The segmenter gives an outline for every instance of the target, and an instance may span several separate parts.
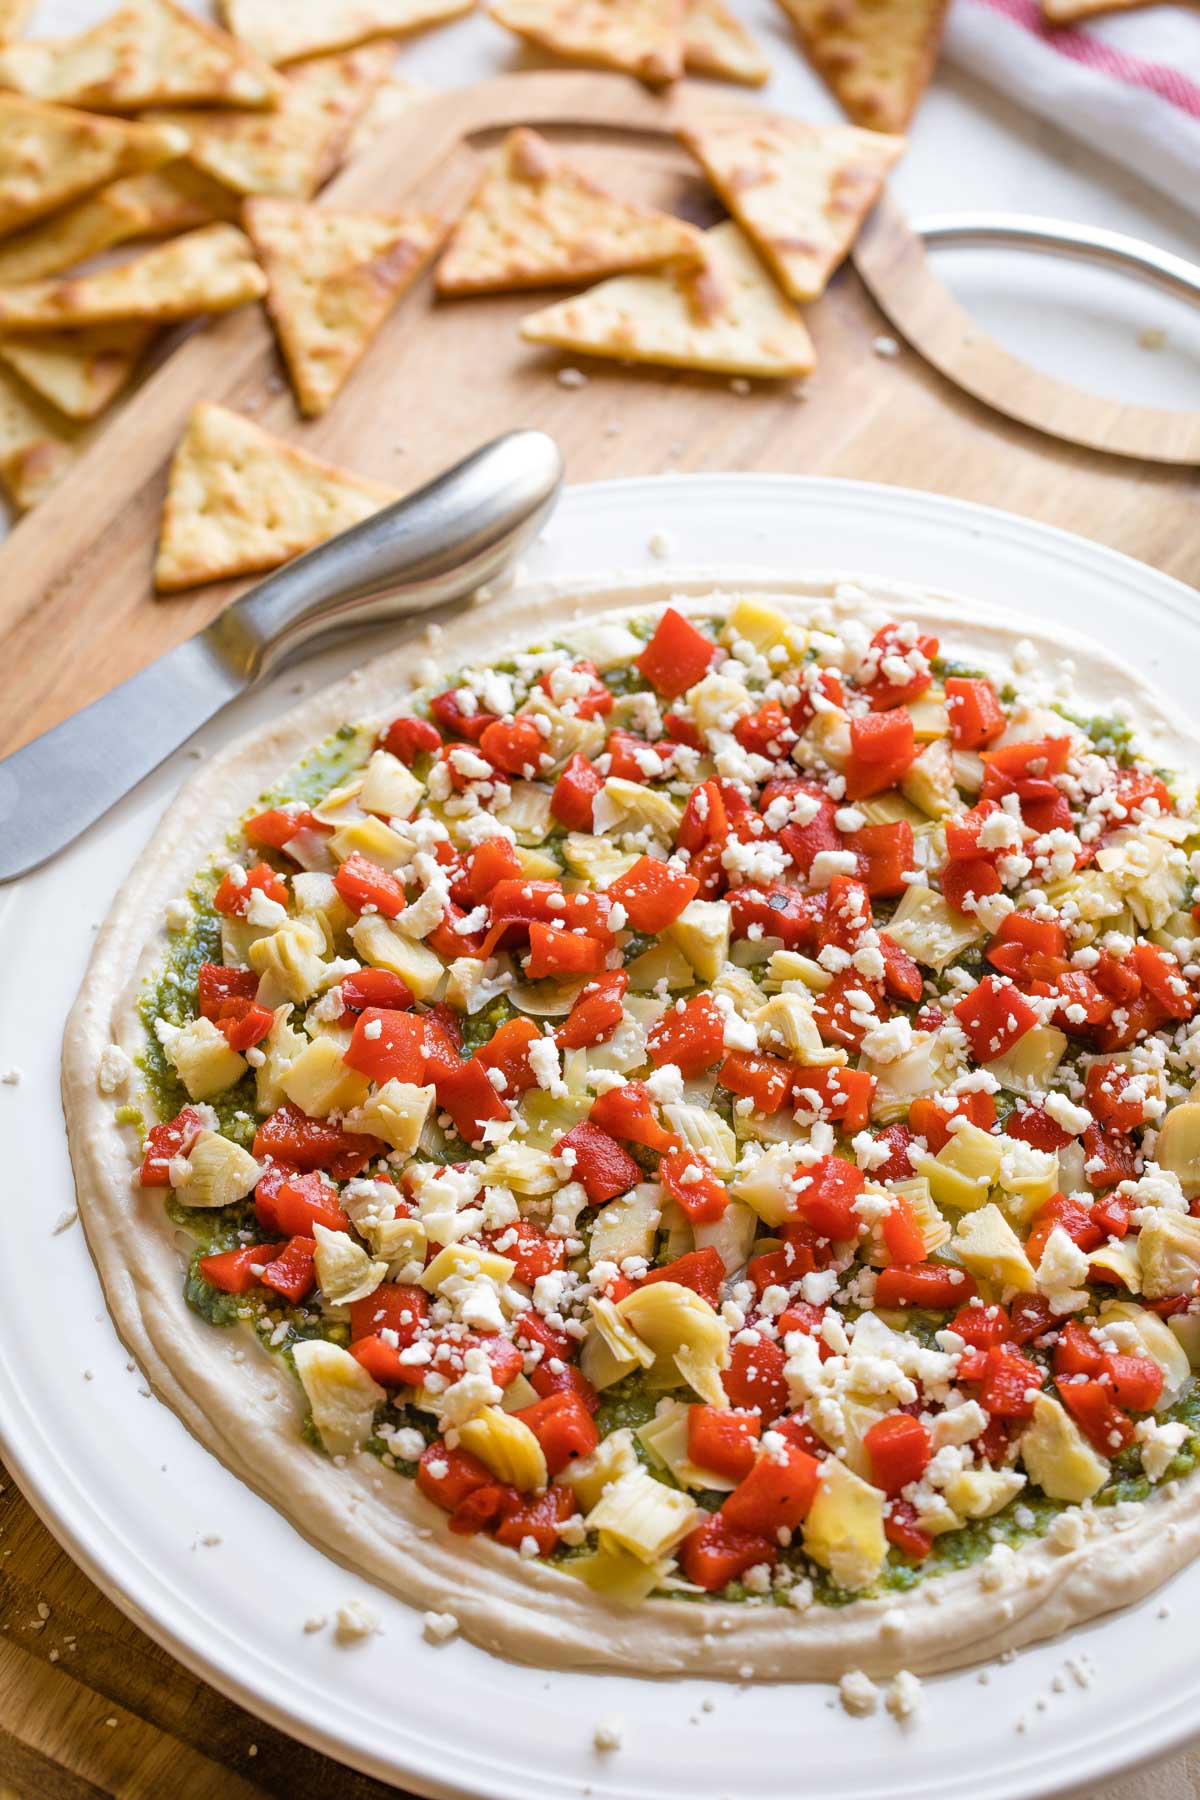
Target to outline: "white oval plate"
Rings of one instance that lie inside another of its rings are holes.
[[[272,1723],[344,1761],[427,1794],[541,1800],[592,1793],[616,1800],[834,1795],[840,1800],[961,1800],[1026,1800],[1078,1791],[1181,1745],[1197,1728],[1200,1678],[1178,1623],[1200,1608],[1200,1565],[1138,1607],[997,1667],[930,1680],[918,1720],[903,1729],[886,1715],[852,1722],[824,1686],[747,1687],[545,1672],[500,1662],[462,1642],[426,1646],[416,1614],[328,1560],[201,1448],[150,1393],[113,1332],[79,1225],[52,1232],[73,1191],[57,1096],[60,1029],[82,973],[92,932],[195,757],[287,706],[298,687],[339,675],[356,658],[343,649],[233,707],[63,857],[0,896],[4,997],[0,1010],[0,1070],[21,1067],[20,1084],[0,1086],[5,1228],[0,1263],[0,1428],[5,1459],[47,1524],[96,1582],[188,1667]],[[1120,555],[1015,516],[899,489],[786,477],[708,476],[608,483],[570,491],[526,570],[530,579],[701,565],[811,572],[832,569],[919,583],[1011,608],[1015,633],[1034,621],[1092,632],[1189,710],[1199,643],[1192,590]],[[348,1648],[304,1623],[361,1598],[380,1615],[382,1634]],[[623,1747],[599,1753],[593,1734],[598,1721],[620,1720]]]

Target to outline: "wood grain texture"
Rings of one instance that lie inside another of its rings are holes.
[[[563,389],[553,378],[563,359],[520,343],[516,328],[532,302],[525,296],[435,302],[428,278],[399,306],[329,414],[309,424],[299,421],[262,309],[247,307],[188,339],[152,376],[51,499],[19,525],[0,555],[0,658],[19,675],[0,691],[0,752],[15,748],[203,626],[237,589],[219,584],[168,600],[152,597],[150,571],[168,460],[194,403],[217,399],[333,462],[397,485],[416,485],[490,435],[518,424],[539,424],[560,439],[572,481],[677,469],[760,469],[857,476],[987,501],[1096,537],[1189,580],[1200,570],[1200,546],[1190,525],[1198,486],[1196,472],[1095,456],[1008,421],[965,395],[913,353],[885,362],[871,348],[886,324],[851,270],[844,270],[809,316],[821,363],[800,401],[789,384],[760,384],[743,397],[722,378],[591,364],[586,388]],[[480,152],[516,122],[531,122],[574,150],[582,164],[620,192],[709,224],[719,215],[715,200],[670,133],[679,117],[703,105],[694,85],[680,98],[659,98],[621,77],[554,73],[515,76],[434,98],[408,113],[327,191],[331,205],[459,208],[477,178]]]
[[[151,597],[150,568],[167,461],[194,402],[217,399],[318,454],[385,481],[412,487],[495,432],[537,424],[559,440],[573,481],[690,470],[754,470],[832,475],[913,486],[1002,507],[1083,533],[1200,585],[1196,472],[1093,455],[1009,421],[965,394],[910,351],[886,360],[872,350],[886,323],[849,267],[808,315],[821,363],[800,399],[786,382],[736,394],[726,380],[586,363],[587,385],[564,389],[554,377],[565,359],[521,345],[516,330],[530,297],[435,303],[429,282],[402,303],[329,414],[310,425],[300,422],[262,313],[248,308],[190,339],[155,373],[55,497],[20,525],[0,554],[0,751],[16,746],[199,628],[238,590],[227,584],[162,601]],[[24,1799],[91,1800],[92,1795],[377,1800],[396,1791],[337,1767],[226,1701],[163,1653],[75,1568],[10,1484],[0,1496],[0,1782]],[[434,101],[409,114],[328,192],[334,205],[457,207],[475,182],[479,154],[515,123],[538,125],[617,191],[709,225],[719,215],[715,202],[669,134],[679,107],[699,105],[697,88],[669,101],[616,77],[553,74],[516,76]]]
[[[1034,368],[1002,349],[954,298],[930,268],[921,239],[909,229],[897,205],[885,195],[861,233],[853,251],[854,266],[893,325],[936,368],[966,392],[1010,418],[1077,445],[1105,453],[1192,467],[1200,463],[1200,414],[1123,403],[1087,393]]]

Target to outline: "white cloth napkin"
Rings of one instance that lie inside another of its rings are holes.
[[[1100,153],[1130,168],[1177,203],[1200,215],[1200,9],[1163,4],[1088,20],[1070,28],[1048,29],[1042,21],[1037,0],[956,0],[948,22],[944,49],[949,59]]]

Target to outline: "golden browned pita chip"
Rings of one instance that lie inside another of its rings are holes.
[[[135,321],[110,323],[69,332],[51,332],[0,342],[0,359],[19,374],[27,384],[69,418],[87,421],[98,416],[131,379],[156,328],[151,324]]]
[[[655,84],[675,81],[683,74],[684,0],[491,0],[490,15],[499,23],[540,48],[570,60],[620,70]]]
[[[303,412],[312,417],[325,411],[348,378],[393,307],[434,254],[446,231],[445,221],[431,213],[390,214],[337,212],[298,202],[262,197],[246,202],[245,223],[268,279],[267,305]]]
[[[229,29],[271,61],[279,63],[355,46],[377,37],[406,35],[457,17],[471,10],[475,0],[221,0],[221,12]]]
[[[0,41],[6,41],[17,34],[32,12],[35,0],[0,0]]]
[[[659,273],[621,276],[527,318],[520,329],[525,340],[601,357],[744,376],[782,377],[808,374],[815,365],[814,351],[803,321],[782,295],[736,223],[726,222],[703,234],[709,264],[700,275],[675,265]]]
[[[118,9],[89,30],[69,38],[19,42],[0,49],[0,85],[36,98],[107,112],[132,111],[155,105],[210,104],[252,107],[272,106],[283,83],[270,65],[244,45],[169,0],[126,0]]]
[[[86,427],[73,423],[39,400],[16,376],[0,368],[0,480],[14,505],[23,511],[34,506],[68,473],[79,455]]]
[[[241,199],[188,163],[180,161],[144,174],[126,177],[0,241],[0,286],[40,279],[72,267],[109,248],[132,239],[163,236],[240,216]]]
[[[374,44],[341,54],[298,64],[286,71],[286,87],[273,112],[256,113],[221,111],[157,111],[150,116],[185,133],[187,158],[223,185],[243,195],[266,194],[309,200],[340,164],[353,129],[389,70],[395,53],[390,45]]]
[[[194,411],[172,461],[161,525],[154,580],[160,591],[173,591],[203,583],[274,568],[365,518],[398,497],[395,491],[320,461],[269,434],[245,418],[214,404],[201,404]]]
[[[808,58],[854,123],[873,130],[896,133],[906,129],[933,71],[949,0],[779,0],[795,25]]]
[[[0,328],[5,332],[41,331],[134,319],[162,322],[228,310],[265,294],[266,280],[245,234],[232,224],[217,224],[184,235],[149,250],[126,263],[83,276],[20,285],[0,291]]]
[[[435,90],[421,83],[389,76],[380,86],[355,128],[345,148],[345,161],[350,161],[371,147],[383,135],[393,122],[430,96]]]
[[[875,201],[888,171],[904,150],[904,139],[851,126],[817,126],[779,115],[743,113],[708,117],[680,129],[679,136],[698,158],[716,190],[774,271],[785,291],[798,301],[816,299],[847,252],[862,221]]]
[[[696,264],[703,262],[703,237],[696,229],[674,217],[618,200],[553,152],[544,139],[530,129],[520,128],[512,132],[493,160],[457,227],[437,272],[438,291],[448,295],[574,283],[679,259]]]
[[[751,34],[722,0],[688,0],[684,28],[684,62],[688,73],[715,77],[753,86],[763,85],[770,78],[770,66]]]
[[[168,162],[186,150],[187,139],[176,129],[157,124],[130,123],[81,112],[11,94],[0,94],[0,233],[7,232],[121,176]]]

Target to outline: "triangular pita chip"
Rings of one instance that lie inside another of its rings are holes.
[[[520,330],[526,340],[602,357],[744,376],[780,377],[806,375],[816,364],[811,340],[800,317],[782,295],[736,223],[726,222],[703,234],[709,265],[699,277],[675,266],[657,274],[622,276],[526,318]]]
[[[511,133],[495,157],[463,215],[437,271],[438,290],[446,295],[568,284],[681,259],[696,265],[703,261],[703,237],[695,228],[673,217],[618,200],[552,151],[544,139],[530,129],[520,128]]]
[[[152,325],[136,321],[93,326],[79,331],[42,333],[0,343],[0,359],[17,372],[27,384],[71,419],[88,420],[99,415],[131,379],[156,328]]]
[[[182,154],[188,141],[177,129],[101,117],[10,94],[0,94],[0,233],[7,232],[125,174],[153,168]]]
[[[397,301],[436,252],[446,230],[444,221],[434,213],[387,214],[338,212],[299,202],[262,197],[246,202],[245,223],[268,279],[267,306],[289,369],[301,411],[310,416],[322,414],[340,390]]]
[[[904,139],[851,126],[819,126],[776,115],[743,112],[735,116],[705,118],[680,129],[680,137],[699,159],[714,187],[774,271],[785,291],[799,301],[816,299],[847,252],[862,221],[875,202],[888,171],[904,150]]]
[[[355,128],[345,148],[345,160],[350,161],[370,148],[396,120],[426,99],[435,91],[425,84],[389,76],[380,86]]]
[[[395,51],[385,43],[298,64],[288,70],[285,90],[273,112],[254,113],[221,111],[157,112],[150,116],[186,133],[186,153],[190,161],[229,188],[241,194],[267,194],[309,200],[341,163],[345,147],[360,117],[390,69]]]
[[[0,0],[0,41],[6,41],[17,34],[32,12],[36,0]]]
[[[770,65],[747,29],[722,0],[688,0],[684,26],[684,59],[687,73],[719,78],[754,86],[763,85],[770,78]]]
[[[887,133],[904,131],[932,74],[949,0],[779,0],[796,27],[808,58],[855,124]]]
[[[222,219],[232,221],[240,215],[240,199],[186,162],[178,161],[158,170],[124,178],[0,242],[0,286],[40,279],[72,267],[109,248],[132,239],[158,237],[193,229]]]
[[[83,276],[30,283],[0,291],[0,328],[7,332],[40,331],[123,320],[170,321],[233,308],[266,293],[266,280],[245,234],[232,224],[216,224],[160,244],[126,263]]]
[[[169,0],[126,0],[118,9],[89,30],[69,38],[19,42],[0,49],[0,86],[41,99],[107,112],[132,111],[155,105],[214,104],[253,107],[272,106],[282,84],[274,69],[249,48]]]
[[[214,404],[201,404],[194,411],[173,458],[162,518],[155,575],[158,590],[169,591],[274,568],[364,519],[398,497],[395,491],[327,464],[269,434],[245,418]]]
[[[0,481],[16,507],[24,511],[38,504],[69,471],[78,457],[85,428],[68,420],[43,403],[12,374],[0,368]]]
[[[457,17],[471,10],[475,0],[221,0],[221,12],[229,29],[271,61],[277,63],[356,46],[377,37],[406,35]]]
[[[544,50],[573,61],[616,69],[655,84],[676,81],[683,73],[684,0],[491,0],[490,15],[499,23]]]

